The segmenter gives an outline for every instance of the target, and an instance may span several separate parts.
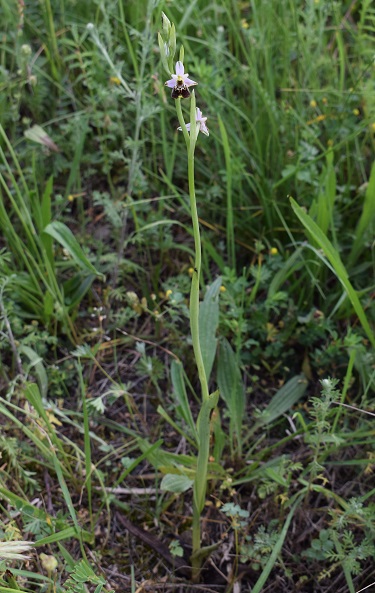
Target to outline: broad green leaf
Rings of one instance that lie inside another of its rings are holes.
[[[256,426],[268,424],[272,422],[290,409],[304,394],[308,386],[308,382],[305,376],[303,374],[295,376],[282,386],[272,398],[267,407],[263,411],[261,415],[256,422]]]
[[[51,236],[62,246],[67,250],[77,265],[89,273],[91,272],[97,276],[103,277],[90,262],[77,241],[72,232],[65,224],[58,221],[54,221],[45,228],[43,232]]]
[[[160,486],[161,490],[176,493],[181,493],[186,491],[191,488],[193,484],[193,480],[184,475],[170,474],[166,474],[163,478]]]
[[[371,343],[375,348],[375,337],[359,299],[357,293],[350,283],[347,272],[337,251],[329,240],[324,234],[319,227],[303,209],[290,197],[292,207],[295,213],[302,223],[318,244],[329,261],[338,279],[342,284],[365,331]]]
[[[227,405],[230,417],[231,431],[235,432],[239,446],[241,442],[241,435],[243,418],[245,406],[245,393],[240,370],[236,356],[231,346],[227,340],[223,338],[220,342],[218,351],[217,378],[220,395],[223,398]]]
[[[222,278],[218,277],[207,289],[203,302],[200,304],[199,317],[199,333],[201,349],[207,380],[209,381],[216,353],[217,345],[217,340],[216,336],[219,320],[219,297],[220,287],[222,283]]]

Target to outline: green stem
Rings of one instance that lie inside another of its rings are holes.
[[[188,152],[188,175],[190,206],[192,221],[195,250],[195,258],[190,297],[190,322],[194,354],[196,362],[202,393],[203,402],[208,400],[209,396],[208,384],[204,366],[200,343],[199,330],[199,295],[202,257],[201,252],[201,242],[195,190],[194,151],[195,153],[196,137],[195,104],[195,96],[193,91],[191,98],[191,121],[190,136],[187,132],[181,109],[181,99],[176,99],[176,109],[180,125],[184,134]]]
[[[201,251],[201,242],[195,188],[194,155],[197,136],[196,115],[196,104],[194,91],[191,96],[190,117],[190,136],[187,130],[181,107],[181,99],[176,99],[176,110],[187,148],[188,158],[188,175],[190,206],[192,221],[195,250],[195,258],[190,297],[190,323],[194,354],[201,388],[202,400],[202,407],[197,421],[198,437],[198,444],[197,469],[194,483],[193,500],[192,542],[193,546],[191,561],[192,561],[192,581],[198,582],[202,558],[200,553],[201,547],[201,537],[200,516],[204,507],[207,485],[207,476],[210,442],[210,415],[217,402],[218,397],[217,393],[210,395],[207,380],[200,343],[199,326],[199,298],[202,256]]]

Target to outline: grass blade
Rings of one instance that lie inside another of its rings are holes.
[[[261,593],[262,589],[266,582],[269,575],[277,560],[282,548],[291,521],[293,517],[295,511],[302,497],[301,494],[293,505],[288,515],[282,530],[280,534],[279,538],[274,547],[267,563],[252,590],[252,593]]]
[[[94,273],[98,276],[102,276],[91,263],[86,256],[72,232],[65,224],[58,221],[54,221],[45,228],[43,232],[52,237],[69,252],[75,262],[83,269],[90,273]]]
[[[304,210],[297,204],[293,198],[290,198],[292,207],[296,215],[321,248],[331,264],[338,279],[343,286],[350,300],[364,330],[372,345],[375,347],[375,336],[370,326],[363,308],[356,292],[349,280],[347,272],[337,251],[329,240],[324,234],[318,226]]]
[[[349,258],[348,266],[351,267],[355,262],[363,249],[366,238],[368,236],[368,232],[375,220],[375,161],[372,166],[368,185],[365,194],[365,196],[362,213],[357,225],[355,232],[355,238]]]

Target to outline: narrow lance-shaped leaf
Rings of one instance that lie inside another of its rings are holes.
[[[77,241],[72,232],[65,224],[58,221],[54,221],[45,228],[43,232],[51,236],[62,246],[67,250],[77,265],[88,272],[90,272],[102,277],[104,276],[99,272],[96,269],[90,262]]]
[[[349,281],[348,274],[338,252],[331,243],[318,226],[304,210],[291,198],[291,204],[295,213],[305,227],[314,238],[324,253],[331,264],[334,271],[337,277],[343,286],[364,329],[372,345],[375,347],[375,336],[371,328],[359,299],[357,293]]]
[[[236,356],[231,346],[227,340],[223,339],[219,344],[217,378],[220,395],[224,400],[228,407],[230,418],[231,432],[233,429],[237,437],[239,449],[241,446],[241,434],[245,404],[245,393],[240,370]]]
[[[355,238],[349,258],[349,266],[353,265],[364,247],[365,241],[369,231],[373,226],[375,222],[375,161],[372,166],[371,173],[365,195],[362,213],[357,225],[355,232]]]
[[[203,301],[200,305],[199,318],[199,332],[201,349],[207,380],[209,381],[216,353],[217,345],[217,340],[216,335],[219,322],[219,293],[223,278],[219,277],[208,287]]]

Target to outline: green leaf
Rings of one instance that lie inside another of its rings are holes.
[[[264,471],[268,478],[272,480],[282,486],[287,488],[288,486],[288,481],[279,473],[274,469],[271,467],[267,467]]]
[[[87,275],[87,274],[83,272],[79,272],[63,284],[63,288],[65,304],[69,310],[71,310],[78,306],[91,286],[96,277],[95,273]]]
[[[268,405],[259,418],[257,418],[256,425],[258,427],[272,422],[290,409],[304,394],[308,386],[308,382],[304,374],[295,376],[282,386],[272,398]]]
[[[375,337],[359,299],[357,293],[349,281],[348,274],[337,251],[329,240],[324,234],[319,227],[303,209],[290,197],[292,207],[295,213],[305,227],[312,236],[322,250],[332,266],[334,272],[344,288],[362,325],[363,328],[373,346],[375,347]]]
[[[40,391],[42,397],[46,397],[48,388],[48,377],[41,358],[33,349],[25,345],[21,345],[19,348],[20,355],[24,354],[30,362],[31,367],[35,368],[35,373],[38,383]]]
[[[209,381],[216,353],[217,345],[217,341],[216,334],[219,322],[219,301],[218,297],[223,278],[219,277],[208,287],[203,301],[200,305],[199,316],[199,333],[201,349],[207,380]]]
[[[220,392],[216,391],[203,400],[197,421],[198,441],[199,445],[198,452],[196,472],[194,483],[194,495],[195,507],[200,514],[204,508],[207,486],[207,476],[210,447],[210,436],[211,430],[210,419],[212,411],[217,406]]]
[[[267,300],[270,300],[279,291],[281,287],[292,274],[299,269],[305,265],[301,258],[301,254],[303,250],[303,246],[301,246],[296,249],[284,263],[282,268],[275,273],[268,287]]]
[[[173,388],[173,392],[178,403],[178,407],[177,411],[182,417],[190,429],[196,440],[197,440],[197,434],[195,425],[191,411],[185,385],[183,370],[183,366],[181,362],[173,360],[171,366],[171,377]]]
[[[186,491],[191,488],[193,484],[193,480],[184,475],[170,474],[166,474],[163,478],[160,486],[161,490],[176,493],[181,493]]]
[[[88,273],[92,273],[103,278],[104,276],[99,272],[95,268],[88,259],[70,229],[65,224],[58,221],[54,221],[45,228],[43,232],[51,236],[63,247],[67,250],[77,265],[78,265]]]
[[[355,262],[363,249],[366,238],[375,221],[375,161],[372,166],[368,184],[365,195],[362,213],[357,225],[355,232],[355,238],[349,258],[348,266],[351,267]]]
[[[271,571],[275,564],[282,549],[283,544],[289,528],[290,523],[292,519],[296,509],[302,498],[302,494],[294,504],[289,513],[286,520],[278,539],[266,564],[260,576],[252,589],[252,593],[261,593]]]
[[[54,309],[54,299],[53,295],[49,292],[45,292],[44,296],[43,297],[43,312],[46,319],[49,320],[53,313]]]
[[[228,340],[224,339],[220,341],[218,353],[217,376],[218,385],[220,394],[226,403],[229,411],[231,428],[236,434],[239,446],[241,441],[242,424],[245,407],[245,394],[240,370],[236,356]]]
[[[38,540],[34,544],[36,547],[39,546],[49,545],[55,543],[68,539],[75,538],[79,539],[82,537],[83,541],[92,542],[92,535],[87,531],[81,529],[78,534],[75,528],[71,526],[51,535]]]
[[[43,228],[45,228],[51,221],[51,196],[53,189],[53,177],[51,176],[47,181],[46,186],[43,193],[41,203],[41,212]]]

